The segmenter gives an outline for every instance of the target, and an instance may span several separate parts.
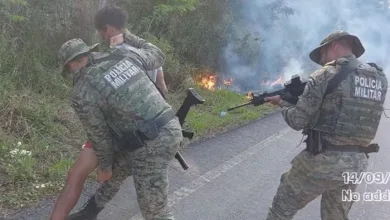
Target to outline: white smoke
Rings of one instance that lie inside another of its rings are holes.
[[[297,73],[307,77],[312,71],[321,67],[309,59],[309,53],[331,32],[335,30],[345,30],[359,37],[366,51],[359,59],[365,62],[373,62],[384,68],[385,73],[389,75],[390,69],[390,31],[389,27],[390,19],[390,0],[296,0],[292,1],[280,0],[253,0],[249,1],[242,1],[243,6],[236,11],[240,19],[232,26],[238,38],[245,36],[245,32],[251,34],[249,48],[258,52],[251,59],[258,59],[255,64],[250,64],[242,58],[242,53],[237,52],[238,44],[233,39],[224,51],[224,56],[228,72],[245,88],[249,85],[256,86],[259,82],[255,76],[259,77],[268,72],[275,79],[282,73],[286,80]],[[279,5],[285,5],[277,10],[287,12],[292,8],[293,14],[286,15],[279,13],[278,19],[270,18],[268,6],[275,2]],[[259,37],[261,41],[251,40]]]
[[[304,75],[302,67],[302,64],[297,60],[293,58],[291,60],[290,58],[288,65],[283,68],[282,73],[284,79],[287,80],[291,79],[292,76],[297,74],[300,75]]]

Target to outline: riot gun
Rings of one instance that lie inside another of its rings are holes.
[[[296,104],[298,101],[299,97],[303,92],[305,88],[307,81],[301,81],[300,77],[299,75],[295,75],[291,77],[291,79],[284,84],[284,88],[268,93],[269,92],[257,93],[250,93],[251,98],[249,102],[233,107],[227,109],[227,111],[231,111],[235,109],[250,105],[258,106],[263,104],[266,103],[265,98],[268,97],[279,95],[283,98],[282,99],[292,104]]]
[[[206,101],[196,92],[196,90],[192,88],[187,89],[187,95],[181,106],[177,112],[176,115],[177,116],[182,127],[185,121],[185,119],[191,107],[198,104],[202,104]],[[175,156],[175,157],[181,165],[185,171],[188,169],[188,166],[184,159],[178,151]],[[182,133],[184,138],[185,137],[191,139],[193,138],[194,134],[192,131],[184,130],[183,128]]]

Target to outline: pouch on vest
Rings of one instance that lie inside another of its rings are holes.
[[[137,131],[130,132],[128,133],[124,133],[124,138],[120,139],[121,144],[124,149],[129,149],[127,150],[133,151],[142,147],[145,146],[145,142],[144,141],[140,136]]]
[[[106,120],[108,125],[109,125],[111,131],[117,138],[119,145],[119,147],[128,150],[132,151],[142,147],[145,145],[144,140],[141,139],[139,133],[138,135],[138,130],[135,130],[131,132],[128,132],[122,133],[112,121],[108,120]]]
[[[159,129],[155,123],[151,122],[147,123],[145,123],[145,124],[139,127],[139,131],[142,136],[144,136],[144,138],[148,140],[152,140],[156,138],[159,134]]]
[[[175,117],[175,114],[171,108],[170,110],[166,111],[167,112],[157,114],[157,115],[154,119],[147,121],[142,125],[138,127],[138,133],[146,140],[152,140],[156,138],[159,134],[160,133],[160,129]]]
[[[321,138],[321,134],[319,131],[313,130],[308,130],[307,137],[306,141],[305,139],[306,145],[306,150],[314,155],[316,155],[323,152],[323,146]]]

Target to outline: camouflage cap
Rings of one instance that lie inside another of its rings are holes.
[[[319,46],[312,51],[309,56],[311,60],[321,65],[320,63],[321,57],[321,49],[325,46],[337,40],[344,39],[349,39],[352,43],[352,52],[357,58],[361,56],[365,51],[365,49],[357,36],[352,35],[345,31],[336,31],[331,33],[321,42]]]
[[[87,44],[82,40],[78,38],[74,38],[64,43],[61,47],[58,52],[58,56],[61,61],[62,65],[62,71],[63,73],[66,69],[66,64],[72,60],[73,59],[82,54],[87,53],[96,49],[99,44],[94,44],[91,46],[87,46]]]

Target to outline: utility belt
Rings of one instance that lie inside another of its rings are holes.
[[[306,150],[311,153],[315,155],[322,153],[326,151],[330,151],[351,152],[364,153],[368,156],[367,154],[380,151],[379,150],[379,145],[375,143],[371,144],[366,147],[362,146],[351,145],[341,146],[334,145],[327,142],[325,144],[321,137],[321,132],[319,131],[313,130],[309,130],[307,136],[308,136],[306,140],[305,139],[306,145]]]
[[[325,148],[325,150],[329,151],[333,151],[352,152],[365,153],[367,154],[380,151],[379,150],[379,145],[375,143],[368,145],[367,147],[350,145],[344,146],[329,145],[327,144]]]
[[[122,132],[109,120],[108,123],[116,137],[118,138],[119,142],[120,148],[123,148],[127,150],[133,151],[142,147],[145,145],[145,141],[150,140],[157,138],[160,132],[160,129],[164,126],[175,117],[175,112],[171,109],[157,116],[157,117],[151,120],[147,121],[137,129],[133,131],[129,132]]]

